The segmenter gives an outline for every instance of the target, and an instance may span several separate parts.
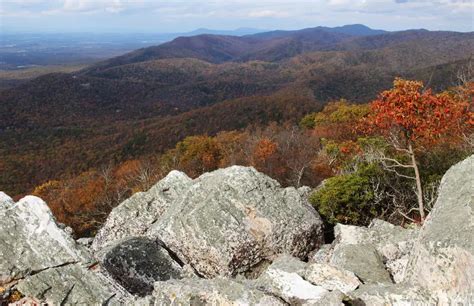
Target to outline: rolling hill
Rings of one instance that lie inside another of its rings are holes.
[[[474,33],[436,32],[417,30],[398,32],[385,32],[358,25],[337,28],[314,28],[297,31],[276,31],[243,36],[203,35],[178,38],[168,43],[135,51],[91,66],[77,72],[45,75],[0,93],[0,188],[12,194],[19,194],[44,181],[78,173],[113,160],[117,161],[160,153],[188,135],[207,133],[214,134],[220,131],[244,128],[248,125],[290,121],[296,122],[305,114],[319,109],[330,100],[343,98],[362,103],[369,101],[380,91],[391,86],[394,77],[401,76],[424,80],[438,91],[454,85],[456,72],[469,62],[474,48]]]

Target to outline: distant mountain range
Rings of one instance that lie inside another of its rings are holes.
[[[398,76],[423,80],[437,91],[456,84],[456,72],[471,60],[474,47],[474,33],[438,32],[419,30],[392,32],[371,29],[362,25],[349,25],[335,28],[319,27],[293,31],[273,31],[239,36],[207,34],[177,38],[161,45],[144,48],[95,64],[75,73],[46,75],[0,93],[0,188],[12,194],[23,192],[27,188],[52,178],[80,172],[112,160],[118,161],[155,154],[173,146],[185,136],[244,128],[252,124],[289,121],[296,122],[306,113],[320,109],[328,101],[344,98],[361,103],[369,101],[380,91],[391,86],[393,79]],[[241,34],[253,29],[240,29]]]

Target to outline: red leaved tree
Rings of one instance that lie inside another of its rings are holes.
[[[364,128],[374,133],[381,134],[386,138],[396,151],[407,157],[408,162],[404,163],[394,158],[383,156],[379,158],[387,170],[394,172],[398,175],[414,180],[416,184],[416,192],[421,222],[423,222],[425,215],[423,199],[423,191],[419,168],[417,161],[417,152],[441,141],[455,141],[460,140],[471,123],[469,118],[473,115],[469,111],[469,97],[451,94],[447,92],[434,95],[430,89],[424,90],[422,82],[405,80],[397,78],[392,89],[382,92],[378,98],[371,103],[370,113],[363,121]],[[407,175],[399,172],[400,168],[411,169],[413,174]]]

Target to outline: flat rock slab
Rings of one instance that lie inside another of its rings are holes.
[[[327,290],[333,291],[336,290],[340,291],[344,293],[348,293],[353,291],[358,288],[361,284],[360,280],[356,277],[354,273],[328,264],[324,264],[312,263],[307,266],[304,273],[304,278],[311,283],[322,287]]]
[[[413,286],[402,284],[368,284],[362,286],[357,290],[350,294],[351,305],[360,306],[400,305],[439,305],[436,299],[432,298],[429,293],[419,288]]]
[[[386,269],[381,256],[379,254],[373,245],[369,244],[342,244],[340,245],[336,245],[331,259],[330,264],[352,272],[365,283],[392,283],[390,275]]]
[[[114,299],[116,294],[113,289],[113,284],[108,282],[105,277],[101,277],[97,274],[78,264],[72,264],[43,271],[19,281],[16,287],[23,295],[30,297],[34,297],[48,304],[55,305],[95,305],[111,303],[117,303],[118,301]]]
[[[259,278],[251,282],[253,286],[263,291],[279,297],[291,305],[339,305],[343,302],[344,293],[350,292],[356,289],[360,284],[358,278],[351,272],[325,264],[308,264],[288,255],[282,255],[275,259],[275,260]]]
[[[286,305],[280,299],[266,294],[247,285],[230,279],[224,279],[216,278],[211,280],[203,279],[191,279],[173,280],[155,283],[155,289],[151,298],[147,298],[141,301],[136,301],[140,305],[270,305]]]

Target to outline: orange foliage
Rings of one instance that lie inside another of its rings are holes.
[[[271,139],[264,138],[259,141],[256,146],[253,153],[254,159],[254,160],[258,165],[258,163],[262,163],[269,159],[269,158],[277,152],[277,144],[270,140]]]
[[[87,171],[74,178],[58,181],[49,181],[35,188],[33,194],[40,197],[46,201],[58,221],[72,227],[78,236],[87,236],[93,234],[96,229],[105,218],[113,207],[121,201],[130,196],[133,192],[141,190],[137,178],[142,170],[142,162],[135,160],[131,160],[124,163],[116,167],[105,168],[100,171],[96,170]]]
[[[452,141],[459,140],[464,131],[468,129],[472,124],[471,119],[473,114],[469,110],[469,103],[465,97],[453,95],[447,92],[436,95],[429,89],[423,91],[423,83],[418,81],[411,81],[400,79],[395,79],[393,88],[382,93],[379,98],[371,103],[371,112],[369,116],[362,121],[362,129],[370,132],[374,132],[399,136],[408,141],[426,144],[434,144],[439,142],[443,136],[446,141],[448,138]]]

